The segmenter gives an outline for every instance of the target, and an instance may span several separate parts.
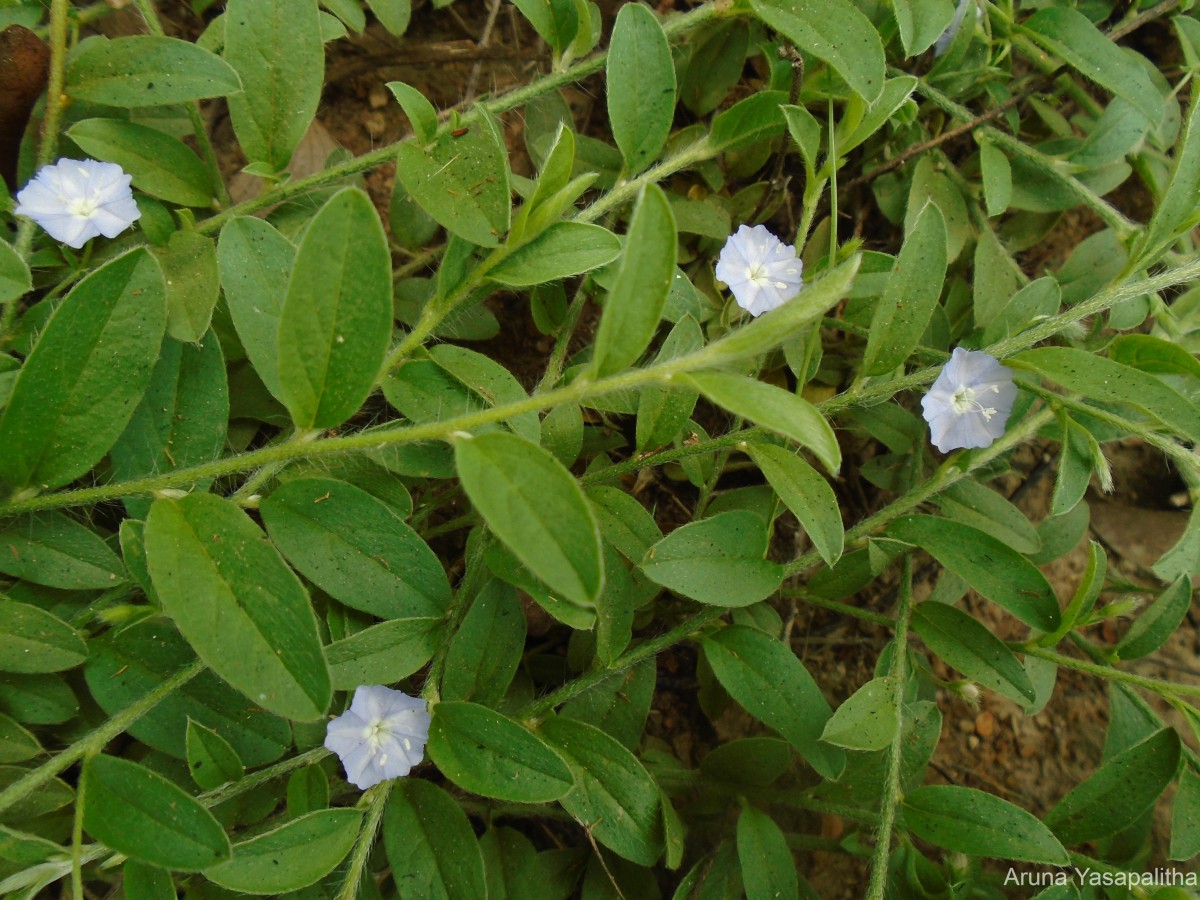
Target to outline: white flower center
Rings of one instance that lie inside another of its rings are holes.
[[[755,285],[760,287],[770,282],[769,275],[766,265],[760,262],[750,264],[748,271],[748,277]]]
[[[996,414],[996,409],[991,407],[985,407],[975,399],[977,391],[965,385],[959,387],[951,397],[951,406],[956,415],[961,415],[973,411],[980,413],[987,422]],[[999,386],[993,385],[989,388],[992,392],[999,393]]]
[[[97,211],[99,204],[94,198],[86,196],[71,199],[67,204],[67,210],[71,215],[86,218],[90,217]]]
[[[390,729],[384,725],[384,720],[380,717],[376,717],[368,722],[367,726],[363,729],[363,738],[370,747],[372,755],[377,754],[381,745],[391,734]]]

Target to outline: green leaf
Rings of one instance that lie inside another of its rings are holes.
[[[894,678],[887,676],[873,679],[862,686],[836,709],[825,725],[820,739],[824,742],[852,750],[874,751],[890,747],[900,724],[899,698]]]
[[[1108,348],[1109,356],[1113,361],[1149,373],[1172,375],[1189,375],[1200,380],[1200,361],[1184,347],[1155,336],[1144,334],[1124,334],[1114,339]]]
[[[227,95],[240,91],[242,87],[237,72],[220,58],[196,45],[183,40],[154,35],[137,35],[118,38],[92,37],[81,43],[71,55],[66,70],[65,93],[72,99],[125,108],[159,106]]]
[[[127,860],[122,868],[122,887],[126,900],[178,900],[172,876],[167,870],[133,860]]]
[[[410,675],[429,661],[443,637],[444,617],[400,618],[374,625],[327,646],[325,651],[330,670],[334,690],[349,690],[364,684],[392,684]]]
[[[1161,199],[1148,224],[1140,247],[1140,265],[1155,263],[1161,254],[1179,235],[1195,225],[1198,213],[1197,196],[1200,189],[1200,104],[1194,94],[1181,145],[1176,154],[1176,164],[1169,183],[1162,192]],[[1181,16],[1175,19],[1175,23],[1196,21]]]
[[[1160,647],[1178,628],[1189,610],[1192,598],[1192,585],[1187,575],[1181,575],[1176,581],[1162,592],[1147,609],[1136,618],[1129,630],[1116,648],[1116,656],[1123,661],[1144,657]]]
[[[67,130],[67,135],[91,157],[120,165],[123,170],[132,176],[134,187],[171,204],[205,208],[212,204],[214,191],[210,175],[199,157],[180,141],[148,126],[115,119],[92,118],[78,122]]]
[[[642,389],[638,397],[637,419],[635,435],[637,450],[643,451],[671,443],[691,417],[698,398],[698,392],[674,386],[660,385],[648,385]],[[671,330],[663,342],[655,359],[656,364],[699,350],[704,344],[704,336],[696,320],[686,313]]]
[[[403,82],[393,81],[386,84],[407,117],[418,141],[423,144],[428,144],[436,138],[438,126],[436,110],[431,102],[417,89]]]
[[[991,141],[983,141],[980,145],[980,163],[987,213],[990,218],[1001,214],[1008,208],[1012,194],[1012,178],[1011,167],[1007,155]]]
[[[233,845],[232,856],[228,861],[204,870],[205,877],[223,887],[243,893],[266,895],[277,895],[307,887],[329,874],[348,854],[358,835],[362,814],[360,809],[342,808],[321,810],[304,815],[273,830]]]
[[[10,675],[0,672],[0,712],[28,725],[62,724],[72,718],[79,711],[79,704],[67,683],[58,674]]]
[[[199,345],[183,344],[173,340],[165,341],[146,392],[124,432],[111,449],[114,476],[122,480],[160,474],[218,459],[225,447],[229,417],[229,392],[219,339],[210,332]],[[150,499],[140,498],[125,501],[140,516],[150,508]]]
[[[594,835],[595,839],[626,859],[644,866],[652,866],[663,852],[664,844],[660,797],[657,786],[638,759],[615,739],[592,725],[559,717],[546,720],[541,733],[561,751],[574,775],[575,787],[560,800],[564,809]]]
[[[695,373],[680,379],[697,387],[709,400],[734,414],[745,418],[795,441],[810,450],[831,474],[836,474],[841,465],[841,452],[832,428],[816,407],[795,393],[752,378],[718,372]]]
[[[216,244],[212,240],[192,231],[177,231],[172,234],[165,249],[154,250],[159,261],[165,281],[167,300],[167,334],[177,341],[195,343],[200,341],[208,330],[220,290]]]
[[[427,616],[441,617],[452,599],[449,582],[439,560],[418,534],[381,501],[347,483],[327,478],[298,478],[283,485],[260,503],[262,520],[275,545],[304,576],[345,605],[387,619]]]
[[[126,574],[120,560],[98,534],[60,512],[49,512],[9,520],[0,535],[0,572],[37,584],[71,590],[104,589],[113,587],[125,580]]]
[[[821,742],[821,733],[833,713],[819,687],[794,653],[776,639],[759,630],[734,624],[700,641],[705,657],[720,683],[743,708],[760,721],[777,731],[793,745],[824,778],[837,779],[845,765],[845,755],[841,750]]]
[[[230,857],[230,843],[221,826],[207,809],[164,777],[127,760],[102,755],[91,758],[84,769],[82,789],[86,796],[82,826],[94,838],[112,849],[140,861],[178,871],[198,871]]]
[[[913,834],[937,846],[975,856],[1025,861],[1063,867],[1071,864],[1067,852],[1053,833],[1032,814],[1004,799],[972,788],[949,785],[931,785],[918,788],[905,796],[902,807],[905,825]]]
[[[709,147],[712,152],[726,152],[744,148],[749,145],[768,141],[781,133],[786,125],[781,109],[788,96],[782,91],[761,91],[746,98],[714,117],[709,138]]]
[[[1200,778],[1191,767],[1185,765],[1181,773],[1179,788],[1174,799],[1170,837],[1170,846],[1169,859],[1174,860],[1189,860],[1200,852]]]
[[[274,397],[282,401],[284,394],[279,377],[279,321],[287,294],[287,287],[297,248],[267,222],[258,218],[242,216],[231,219],[222,227],[218,248],[221,283],[238,336],[255,371]]]
[[[1181,751],[1180,741],[1174,729],[1164,728],[1107,761],[1083,782],[1071,790],[1044,818],[1045,823],[1065,845],[1073,845],[1115,834],[1139,819],[1153,804],[1175,777]]]
[[[0,240],[0,306],[8,303],[21,297],[32,289],[32,280],[29,267],[8,242]]]
[[[350,187],[335,194],[310,221],[297,252],[279,322],[278,364],[283,400],[299,429],[328,428],[339,425],[357,411],[374,386],[391,340],[393,307],[390,253],[379,216],[366,194]]]
[[[572,773],[560,756],[544,742],[517,723],[497,712],[473,703],[443,701],[434,706],[429,732],[428,753],[440,771],[461,788],[481,796],[523,803],[539,803],[560,799],[575,786]]]
[[[258,766],[277,760],[293,742],[287,721],[264,712],[256,702],[248,700],[211,672],[205,670],[163,700],[131,726],[128,733],[147,746],[180,759],[186,758],[185,733],[189,719],[215,732],[228,743],[247,766]],[[102,710],[111,716],[130,706],[195,659],[195,654],[167,620],[158,617],[92,639],[89,644],[90,656],[83,671],[89,690]]]
[[[329,806],[330,792],[328,777],[318,764],[312,764],[296,770],[289,776],[286,793],[288,818],[298,818],[308,813],[325,809]]]
[[[678,528],[649,548],[640,564],[641,570],[653,581],[683,596],[708,604],[731,607],[743,607],[763,600],[777,590],[786,574],[784,568],[765,558],[768,542],[767,523],[757,514],[744,510],[732,510]]]
[[[262,162],[281,172],[286,166],[314,118],[322,93],[324,70],[324,52],[316,1],[308,0],[230,0],[225,9],[225,59],[237,73],[245,90],[228,97],[230,115],[238,142],[251,162]]]
[[[819,473],[799,456],[783,448],[771,444],[757,443],[749,446],[747,451],[775,492],[787,507],[794,513],[823,560],[831,566],[840,558],[844,548],[844,531],[839,504],[831,486]]]
[[[87,647],[74,628],[62,620],[35,606],[0,599],[0,671],[27,673],[43,673],[60,671],[72,668],[84,662],[88,655]]]
[[[428,150],[409,141],[398,146],[397,177],[420,206],[451,233],[479,246],[494,247],[499,245],[501,235],[508,230],[511,215],[508,158],[498,124],[488,115],[482,112],[473,121],[466,133],[457,137],[445,131]]]
[[[528,401],[528,396],[520,382],[507,368],[484,354],[449,344],[439,344],[429,349],[429,355],[438,366],[450,374],[484,401],[486,407]],[[539,442],[541,435],[541,427],[536,411],[514,415],[504,423],[516,434],[534,443]]]
[[[384,816],[383,831],[386,852],[396,887],[402,896],[436,897],[445,900],[477,900],[487,896],[482,856],[472,827],[459,804],[434,783],[415,778],[398,780],[390,796]]]
[[[998,538],[1013,549],[1023,554],[1036,554],[1042,550],[1042,542],[1037,530],[1020,510],[996,491],[974,481],[964,480],[948,488],[938,496],[937,501],[947,517],[962,522]]]
[[[166,304],[162,275],[152,255],[139,248],[106,263],[75,286],[56,309],[21,370],[0,420],[0,476],[17,487],[34,484],[43,489],[60,487],[88,471],[106,453],[123,430],[149,382],[166,324]]]
[[[236,752],[221,736],[189,719],[186,731],[186,743],[188,767],[196,784],[203,790],[211,790],[225,783],[240,780],[244,774],[244,767]]]
[[[53,778],[40,785],[37,790],[14,803],[7,806],[0,815],[0,823],[25,827],[26,823],[34,827],[41,824],[37,822],[38,818],[69,805],[76,796],[72,788],[59,778]],[[34,770],[19,766],[0,766],[0,790],[5,790],[31,774]]]
[[[367,0],[367,5],[387,31],[394,37],[400,37],[405,33],[411,20],[412,6],[411,0]]]
[[[192,494],[180,500],[156,499],[147,519],[145,531],[146,552],[153,583],[167,613],[171,615],[183,635],[212,670],[268,710],[289,718],[310,721],[323,715],[332,696],[328,670],[317,633],[316,622],[304,588],[257,527],[233,502],[205,494]]]
[[[1025,351],[1007,359],[1006,364],[1033,370],[1067,388],[1094,400],[1129,404],[1143,410],[1184,437],[1200,434],[1200,407],[1164,382],[1154,376],[1087,351],[1063,347],[1043,347]]]
[[[774,737],[750,737],[730,740],[713,748],[701,761],[700,768],[705,776],[723,781],[759,787],[765,787],[783,775],[791,761],[791,751],[788,742]]]
[[[36,737],[9,716],[0,714],[0,763],[5,764],[24,761],[35,757],[43,752],[41,746]]]
[[[619,10],[613,30],[606,64],[607,106],[613,137],[625,160],[626,168],[630,175],[639,173],[657,158],[667,140],[673,120],[676,95],[675,71],[669,44],[660,24],[650,9],[639,4],[625,4]]]
[[[893,7],[906,57],[912,57],[922,53],[934,44],[952,22],[955,12],[954,4],[947,0],[893,0]]]
[[[497,266],[487,272],[487,277],[502,284],[518,287],[532,286],[593,270],[614,260],[621,252],[621,241],[608,230],[596,225],[574,222],[555,222],[528,243],[523,245],[504,258]]]
[[[967,525],[931,516],[911,516],[895,521],[888,531],[891,536],[926,550],[945,568],[961,577],[980,594],[996,603],[1027,624],[1046,632],[1055,631],[1061,620],[1058,601],[1053,589],[1039,569],[1017,552],[993,536]]]
[[[458,628],[450,637],[441,687],[443,700],[472,700],[488,706],[498,705],[511,683],[523,655],[526,637],[526,621],[517,593],[509,584],[492,578],[478,591]]]
[[[490,528],[523,564],[547,585],[573,603],[591,607],[603,588],[604,577],[601,538],[595,516],[577,481],[550,453],[514,435],[498,433],[454,441],[456,465],[465,491]]]
[[[1021,705],[1028,705],[1035,700],[1035,689],[1025,669],[1004,643],[976,619],[952,606],[935,602],[924,602],[915,607],[912,617],[912,627],[931,650],[969,678]]]
[[[736,837],[738,856],[747,900],[776,900],[799,897],[799,885],[796,865],[784,834],[772,818],[764,812],[747,805],[743,807],[737,822]]]
[[[529,21],[537,32],[557,53],[561,53],[570,45],[576,34],[580,25],[577,11],[571,0],[514,0],[514,4]]]
[[[910,354],[915,350],[928,326],[941,294],[947,266],[947,239],[945,223],[938,206],[929,201],[920,213],[912,229],[907,235],[882,297],[875,306],[862,368],[865,375],[880,375],[902,366]]]
[[[628,367],[642,354],[657,329],[674,275],[677,238],[674,216],[665,194],[657,185],[649,184],[641,190],[633,213],[614,284],[608,295],[594,346],[593,372],[596,377],[612,374]]]
[[[797,47],[829,63],[855,91],[868,101],[873,100],[881,91],[885,75],[885,61],[882,43],[877,32],[865,15],[848,0],[751,0],[751,7],[762,21],[794,43]]]
[[[1162,120],[1164,112],[1163,99],[1144,68],[1130,55],[1097,29],[1082,13],[1072,8],[1056,7],[1038,10],[1023,23],[1022,29],[1040,45],[1061,58],[1078,72],[1139,109],[1153,126]]]

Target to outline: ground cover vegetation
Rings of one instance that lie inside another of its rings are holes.
[[[1200,120],[1192,78],[1200,66],[1200,19],[1183,0],[737,0],[653,5],[572,0],[250,0],[107,3],[1,1],[0,292],[0,893],[6,896],[379,898],[1184,897],[1200,839],[1199,683],[1187,673],[1146,669],[1185,631],[1199,567],[1200,309]],[[423,82],[379,79],[380,103],[405,123],[405,137],[295,170],[336,58],[368,32],[419,53],[422,29],[450,19],[525,35],[519,79],[477,94],[478,60],[455,105],[437,108]],[[1105,711],[1063,737],[1098,747],[1084,774],[1029,798],[951,772],[934,759],[965,703],[1008,703],[1012,721],[1042,719],[1082,682],[1106,691]],[[1177,481],[1187,521],[1164,550],[1131,573],[1095,535],[1088,502],[1115,488],[1109,460],[1132,447]],[[870,629],[847,680],[832,673],[849,658],[816,639],[829,622]],[[99,33],[117,6],[137,24],[130,33]],[[1084,561],[1065,578],[1046,574],[1071,552]],[[1043,483],[1043,509],[1022,502]]]

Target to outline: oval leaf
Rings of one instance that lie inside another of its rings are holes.
[[[1034,687],[1025,669],[1005,644],[976,619],[952,606],[936,602],[918,604],[912,615],[912,626],[930,648],[952,666],[968,677],[1021,705],[1033,703],[1035,696]]]
[[[74,628],[48,612],[34,606],[0,599],[0,670],[24,673],[44,673],[70,669],[86,660],[88,653],[87,647]]]
[[[167,613],[171,615],[184,636],[211,669],[264,708],[288,718],[309,721],[323,716],[331,698],[330,680],[313,613],[304,587],[248,516],[232,502],[207,494],[192,494],[180,500],[158,499],[150,510],[145,529],[146,555],[153,583]]]
[[[357,189],[346,189],[334,195],[309,223],[297,252],[279,322],[278,355],[280,384],[284,402],[299,429],[336,427],[356,412],[373,388],[391,339],[393,309],[390,252],[380,219],[367,195]]]
[[[576,604],[592,606],[603,588],[604,574],[600,532],[593,512],[577,481],[550,453],[514,435],[496,433],[454,442],[456,465],[466,493],[494,533],[538,578]]]
[[[851,750],[874,751],[890,746],[900,725],[900,707],[894,678],[884,676],[867,682],[838,707],[826,724],[821,736],[822,741]]]
[[[828,482],[812,467],[799,456],[783,448],[770,444],[753,444],[747,449],[750,455],[780,499],[794,513],[820,555],[830,566],[840,558],[844,548],[844,529],[837,497]]]
[[[65,92],[70,97],[110,106],[133,108],[164,105],[226,95],[240,91],[242,86],[236,71],[216,55],[188,41],[154,35],[137,35],[110,40],[103,37],[93,37],[82,43],[70,57],[66,72]]]
[[[102,755],[91,759],[84,769],[83,790],[86,796],[83,826],[93,837],[110,848],[146,863],[180,871],[198,871],[230,857],[230,844],[221,826],[206,808],[164,777],[130,761]]]
[[[676,91],[675,69],[669,44],[660,24],[650,9],[639,4],[626,4],[620,7],[612,34],[606,66],[607,106],[613,137],[625,160],[626,168],[630,174],[637,174],[655,160],[665,144],[673,121]]]
[[[56,309],[21,370],[0,422],[0,477],[19,487],[34,484],[45,490],[62,486],[88,471],[106,453],[123,430],[149,382],[162,340],[166,322],[165,288],[159,267],[149,252],[138,248],[105,264],[80,282]]]
[[[937,846],[971,855],[1040,863],[1055,866],[1068,866],[1071,859],[1055,835],[1032,814],[1001,798],[972,788],[949,785],[931,785],[918,788],[905,797],[902,806],[905,824],[913,834]]]
[[[151,127],[121,120],[96,118],[79,121],[67,131],[68,136],[90,156],[120,165],[132,178],[134,187],[169,203],[186,206],[205,207],[211,205],[213,198],[213,186],[208,171],[197,155],[181,142]]]
[[[461,807],[443,790],[430,782],[414,778],[399,780],[390,797],[383,821],[384,842],[394,881],[401,896],[436,897],[446,900],[475,900],[487,896],[482,855],[472,827]]]
[[[441,616],[396,619],[371,626],[327,646],[325,651],[330,670],[334,690],[350,690],[360,685],[395,683],[417,671],[431,658],[442,637],[444,620]]]
[[[555,222],[531,241],[515,250],[487,273],[490,279],[509,286],[524,287],[536,285],[593,270],[610,262],[620,254],[621,242],[611,231],[596,225],[574,222]]]
[[[71,590],[104,589],[116,586],[127,578],[120,560],[98,534],[62,513],[50,512],[10,520],[0,534],[0,572],[37,584]]]
[[[428,753],[442,773],[464,789],[482,796],[524,803],[541,803],[559,799],[574,787],[573,774],[559,755],[541,740],[511,719],[478,704],[463,702],[440,702],[434,708],[429,732]]]

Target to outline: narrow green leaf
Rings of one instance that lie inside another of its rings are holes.
[[[186,735],[187,762],[194,781],[202,790],[210,790],[228,782],[240,780],[244,773],[244,767],[236,752],[220,735],[189,719],[187,724]]]
[[[930,48],[944,32],[954,18],[955,12],[954,4],[948,0],[893,0],[893,7],[906,57],[913,57]]]
[[[976,619],[952,606],[935,602],[918,604],[913,612],[912,627],[931,650],[969,678],[1019,704],[1026,705],[1035,701],[1035,689],[1025,669],[1004,643]]]
[[[391,684],[411,675],[431,659],[443,635],[444,617],[399,618],[374,625],[327,646],[325,651],[330,670],[334,690],[351,690],[363,684]]]
[[[193,231],[177,231],[171,235],[166,247],[154,250],[162,269],[167,294],[167,334],[178,341],[193,343],[199,342],[208,330],[220,290],[216,244],[212,240]]]
[[[127,577],[120,560],[98,534],[62,513],[50,512],[9,520],[0,534],[0,572],[37,584],[71,590],[104,589],[116,586]]]
[[[904,798],[902,809],[905,824],[913,834],[937,846],[969,855],[1041,863],[1046,865],[1064,867],[1071,863],[1068,854],[1054,834],[1032,814],[1004,799],[972,788],[949,785],[930,785],[918,788]]]
[[[485,406],[490,407],[529,400],[528,395],[518,379],[503,365],[485,354],[449,344],[440,344],[430,348],[429,355],[437,365],[450,374],[484,401]],[[541,427],[536,411],[514,415],[504,423],[516,434],[536,444],[541,438]]]
[[[83,826],[90,835],[110,848],[146,863],[180,871],[197,871],[231,857],[230,843],[221,826],[207,809],[164,777],[130,761],[104,755],[93,757],[84,768],[83,780],[86,797]]]
[[[1011,166],[1005,153],[990,141],[983,141],[980,145],[980,156],[981,172],[988,217],[994,217],[1000,215],[1008,208],[1012,194],[1012,179]]]
[[[1156,261],[1163,250],[1183,232],[1195,225],[1199,213],[1197,196],[1200,191],[1200,102],[1194,94],[1182,141],[1176,155],[1176,163],[1170,181],[1162,192],[1161,199],[1147,227],[1140,248],[1143,252],[1140,265],[1149,265]],[[1195,21],[1184,17],[1177,17],[1174,22]]]
[[[479,591],[458,628],[451,637],[441,687],[443,700],[471,700],[487,706],[497,706],[508,689],[523,655],[526,637],[526,622],[520,601],[513,587],[498,579],[490,579]]]
[[[749,805],[743,807],[738,819],[736,830],[737,851],[747,900],[785,900],[799,897],[799,885],[796,865],[783,832],[769,815]]]
[[[386,84],[406,115],[418,141],[423,144],[429,143],[435,139],[438,127],[436,110],[431,102],[417,89],[403,82],[393,81]]]
[[[830,425],[816,408],[797,394],[756,379],[716,372],[707,372],[686,376],[683,380],[696,386],[709,400],[736,415],[741,416],[793,440],[810,450],[831,474],[836,474],[841,464],[840,447]]]
[[[1147,609],[1138,616],[1116,649],[1116,656],[1123,660],[1137,659],[1145,656],[1157,649],[1176,631],[1187,614],[1192,600],[1192,586],[1188,575],[1181,575],[1176,581],[1162,592]]]
[[[608,230],[596,225],[574,222],[555,222],[528,243],[518,248],[487,273],[487,277],[502,284],[519,287],[533,286],[593,270],[614,260],[621,252],[621,241]]]
[[[815,547],[827,564],[832,565],[840,558],[844,548],[844,531],[839,504],[831,486],[819,473],[799,456],[783,448],[771,444],[758,443],[750,445],[747,451],[777,495],[796,516]]]
[[[367,5],[387,31],[394,37],[400,37],[405,33],[411,20],[412,8],[412,0],[367,0]]]
[[[499,713],[474,703],[444,701],[434,706],[427,750],[440,771],[461,788],[481,796],[522,803],[540,803],[560,799],[575,786],[570,769],[555,750],[517,723]]]
[[[240,215],[232,219],[222,228],[218,248],[219,267],[222,286],[237,333],[256,372],[273,396],[281,401],[284,396],[279,374],[279,321],[287,294],[287,287],[297,248],[265,220]]]
[[[79,704],[70,686],[57,674],[47,674],[23,675],[0,673],[0,712],[24,724],[31,725],[61,724],[72,718],[79,711]]]
[[[824,742],[852,750],[873,751],[890,747],[900,725],[899,699],[894,678],[885,676],[869,680],[837,708],[825,725],[820,739]]]
[[[947,240],[945,223],[939,208],[931,202],[926,204],[905,240],[883,296],[876,305],[863,362],[863,373],[867,375],[882,375],[902,365],[917,346],[928,325],[941,294],[947,266]]]
[[[535,575],[574,604],[593,606],[604,584],[601,538],[595,516],[577,481],[550,453],[516,436],[498,433],[454,441],[456,465],[465,491],[490,528]]]
[[[1180,741],[1174,729],[1164,728],[1107,761],[1086,780],[1071,790],[1044,818],[1045,823],[1066,846],[1113,835],[1136,821],[1152,806],[1176,775],[1181,749]]]
[[[180,500],[156,499],[145,524],[145,544],[150,571],[158,596],[184,636],[211,669],[264,708],[288,718],[310,721],[323,715],[332,696],[328,670],[318,637],[315,618],[303,586],[250,518],[231,501],[206,494],[192,494]]]
[[[233,845],[231,859],[203,871],[204,876],[217,885],[244,893],[263,895],[277,895],[307,887],[329,874],[346,856],[358,836],[362,813],[360,809],[341,808],[316,811],[300,817],[273,830]]]
[[[149,382],[166,324],[166,303],[162,275],[153,257],[142,248],[110,260],[79,283],[56,309],[21,370],[0,420],[0,477],[19,487],[33,484],[45,490],[60,487],[88,471],[106,453],[123,430]]]
[[[43,752],[41,746],[36,737],[9,716],[0,714],[0,764],[19,762],[34,758]]]
[[[1124,334],[1114,339],[1108,349],[1110,359],[1142,371],[1158,374],[1189,375],[1200,380],[1200,360],[1181,345],[1148,334]]]
[[[633,213],[616,279],[608,296],[594,346],[593,371],[597,377],[615,373],[628,367],[642,354],[657,329],[674,275],[677,235],[674,217],[665,194],[657,185],[651,184],[642,189]]]
[[[815,681],[792,651],[770,635],[751,627],[735,625],[725,628],[700,642],[707,660],[721,684],[747,712],[785,737],[817,772],[829,779],[837,779],[845,765],[845,756],[841,749],[822,743],[819,736],[833,713]]]
[[[1040,570],[1017,552],[996,538],[970,526],[931,516],[911,516],[896,521],[888,530],[891,536],[926,550],[943,566],[966,580],[971,587],[1031,626],[1047,632],[1055,631],[1061,620],[1058,601],[1054,591]]]
[[[874,99],[882,88],[885,75],[885,61],[882,43],[878,33],[864,14],[848,0],[751,0],[751,7],[763,22],[790,40],[799,48],[829,63],[855,91],[869,101]]]
[[[445,900],[479,900],[487,895],[482,855],[472,827],[459,804],[435,784],[415,777],[398,781],[390,796],[384,816],[383,833],[386,852],[396,887],[402,896],[436,897]]]
[[[572,0],[514,0],[514,4],[529,21],[537,32],[557,53],[561,53],[571,44],[580,26],[578,13]]]
[[[709,146],[712,151],[723,153],[744,148],[752,144],[765,142],[781,134],[785,126],[782,108],[788,97],[783,91],[760,91],[740,101],[714,117],[709,137]]]
[[[93,118],[78,122],[67,130],[67,135],[87,153],[94,158],[117,164],[133,177],[133,187],[172,204],[205,208],[212,204],[214,191],[210,175],[199,157],[180,141],[148,126],[116,119]]]
[[[31,605],[0,599],[0,671],[27,673],[43,673],[60,671],[72,668],[84,662],[88,655],[87,646],[73,627],[46,611]]]
[[[656,784],[639,760],[615,739],[592,725],[559,717],[546,720],[540,732],[561,751],[574,775],[575,787],[560,800],[564,809],[592,833],[596,839],[622,857],[640,865],[651,866],[658,860],[664,848],[660,795]]]
[[[328,808],[330,796],[329,778],[317,763],[295,770],[289,777],[287,785],[287,812],[289,818],[298,818],[312,812]]]
[[[1043,544],[1036,529],[1019,509],[996,491],[975,481],[963,480],[938,495],[938,502],[947,517],[968,524],[997,538],[1019,553],[1030,555],[1040,552]]]
[[[508,230],[511,213],[508,158],[499,127],[489,115],[481,114],[470,125],[467,132],[456,137],[447,131],[427,150],[409,141],[398,146],[397,177],[420,206],[450,232],[474,244],[485,247],[499,246],[501,235]]]
[[[1191,767],[1185,765],[1182,771],[1179,788],[1174,800],[1170,838],[1170,847],[1169,858],[1173,860],[1189,860],[1200,852],[1200,778]]]
[[[383,502],[347,483],[327,478],[300,478],[288,482],[269,495],[260,505],[263,522],[273,542],[305,577],[348,606],[387,619],[427,616],[441,617],[451,600],[451,590],[445,571],[429,546]]]
[[[297,252],[279,322],[279,375],[283,399],[299,429],[336,427],[356,412],[372,390],[391,340],[393,308],[390,253],[381,222],[367,194],[350,187],[335,194],[309,223]]]
[[[1163,99],[1142,66],[1101,32],[1079,11],[1065,6],[1039,9],[1023,23],[1022,29],[1043,47],[1061,58],[1081,74],[1139,109],[1153,126],[1162,120],[1164,112]]]
[[[767,522],[757,514],[744,510],[732,510],[678,528],[649,548],[640,564],[641,570],[653,581],[681,595],[700,602],[719,606],[740,607],[759,602],[775,592],[786,574],[784,568],[765,558],[768,541]]]
[[[613,30],[606,66],[607,106],[613,137],[624,158],[629,174],[636,174],[644,169],[658,157],[670,132],[673,119],[676,95],[675,71],[669,44],[660,24],[650,9],[640,4],[625,4],[619,10]]]
[[[315,116],[323,85],[324,55],[317,4],[314,0],[230,0],[225,10],[225,58],[240,77],[244,90],[231,95],[227,101],[237,140],[251,162],[264,162],[276,171],[283,171]]]
[[[122,887],[126,900],[178,900],[172,876],[167,870],[133,860],[127,860],[122,868]]]
[[[41,837],[12,829],[4,826],[0,826],[0,860],[23,867],[34,866],[64,852],[64,848],[58,844]]]
[[[19,298],[32,289],[32,277],[28,266],[7,241],[0,240],[0,306]]]
[[[65,93],[71,98],[115,107],[132,108],[168,105],[211,97],[225,96],[239,91],[243,87],[236,71],[220,58],[195,44],[183,40],[154,35],[136,35],[113,39],[92,37],[81,43],[71,55],[66,71]]]

